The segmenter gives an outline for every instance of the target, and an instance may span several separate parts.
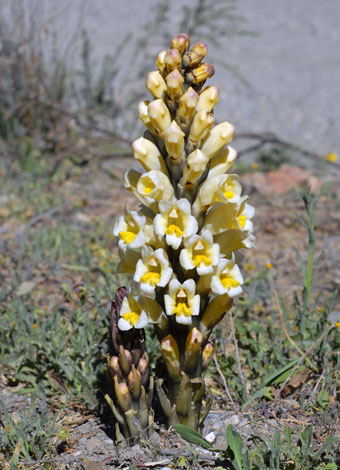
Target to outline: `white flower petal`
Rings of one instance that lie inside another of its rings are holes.
[[[135,328],[139,329],[143,328],[147,325],[148,321],[148,318],[145,312],[143,311],[142,311],[139,317],[139,319],[136,325],[135,324]]]
[[[183,289],[184,287],[189,293],[193,295],[195,294],[195,290],[196,286],[195,281],[192,279],[188,279],[181,285],[183,285]]]
[[[169,290],[170,296],[173,296],[177,290],[181,287],[181,283],[176,279],[172,279],[169,284]]]
[[[174,314],[173,309],[175,305],[175,303],[171,296],[166,294],[165,296],[164,294],[164,301],[166,313],[168,315],[172,315]]]
[[[198,225],[197,221],[195,217],[190,215],[188,218],[187,224],[184,231],[184,236],[186,237],[190,237],[196,233],[198,229]]]
[[[173,269],[169,267],[167,267],[162,270],[162,271],[159,283],[157,284],[161,287],[165,287],[169,282],[173,273]]]
[[[177,237],[176,235],[172,235],[168,234],[166,236],[166,243],[170,246],[175,249],[178,249],[181,244],[182,240],[182,237]]]
[[[183,198],[177,201],[176,202],[176,206],[185,214],[191,214],[191,207],[190,202],[185,198]]]
[[[180,253],[180,263],[183,268],[187,270],[190,270],[195,268],[195,266],[192,261],[192,257],[190,255],[191,252],[189,250],[183,249],[182,249]]]
[[[195,295],[192,301],[192,315],[195,316],[199,315],[200,311],[200,295]]]
[[[118,322],[118,328],[122,331],[126,331],[131,329],[132,327],[132,325],[123,318],[120,318]]]
[[[192,324],[192,321],[191,316],[186,317],[188,316],[183,315],[177,316],[176,314],[176,322],[180,324],[187,325],[188,325]]]
[[[139,282],[143,275],[147,272],[147,268],[145,266],[143,262],[143,260],[139,259],[137,263],[135,272],[134,277],[133,276],[134,281]]]
[[[197,272],[200,276],[209,274],[213,272],[213,265],[206,265],[203,263],[201,263],[200,266],[197,267]]]

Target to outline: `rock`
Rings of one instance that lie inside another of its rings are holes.
[[[205,438],[208,442],[212,444],[215,441],[216,437],[215,433],[213,432],[208,433],[205,437]]]
[[[102,446],[102,441],[97,438],[94,437],[86,441],[85,447],[86,451],[90,452],[91,453],[95,450],[102,450],[103,444]]]

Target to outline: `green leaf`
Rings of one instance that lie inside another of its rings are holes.
[[[262,386],[266,386],[271,384],[283,374],[287,371],[291,369],[300,359],[301,358],[297,358],[291,361],[283,367],[277,370],[275,370],[268,375],[263,379]]]
[[[189,442],[197,444],[203,447],[204,448],[212,450],[212,445],[197,432],[191,428],[185,425],[181,424],[176,424],[172,426],[178,434],[185,440]]]
[[[234,455],[234,461],[232,462],[235,466],[237,470],[245,470],[243,464],[243,457],[244,457],[242,453],[243,445],[243,441],[241,437],[238,433],[234,431],[231,424],[229,424],[227,428],[226,435],[227,444],[232,451]]]

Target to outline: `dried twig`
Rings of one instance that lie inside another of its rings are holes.
[[[340,163],[334,162],[330,162],[317,153],[305,149],[300,146],[291,143],[284,140],[279,137],[274,133],[269,132],[259,133],[243,132],[235,135],[235,139],[241,139],[258,140],[259,142],[242,150],[237,154],[240,156],[246,154],[252,151],[258,150],[262,147],[267,144],[273,144],[279,145],[288,149],[296,151],[305,156],[314,159],[315,161],[322,162],[336,170],[340,171]]]
[[[241,364],[240,360],[239,353],[238,345],[235,333],[233,318],[231,310],[229,313],[230,321],[231,333],[233,340],[235,348],[235,351],[238,368],[240,379],[243,386],[244,383],[244,377],[242,371]]]
[[[234,404],[234,402],[230,393],[229,390],[226,380],[226,379],[221,369],[217,360],[216,356],[214,356],[214,361],[217,371],[219,374],[223,382],[224,387],[227,395],[232,404]]]
[[[282,327],[285,334],[288,340],[301,355],[304,355],[304,351],[299,347],[291,337],[285,324],[283,314],[278,297],[278,295],[276,291],[274,291],[274,294],[276,303],[279,313]],[[307,361],[309,365],[315,372],[319,372],[316,366],[310,361],[308,357],[306,357],[306,363]]]
[[[324,331],[320,336],[308,349],[299,360],[296,365],[295,365],[277,393],[275,397],[274,402],[278,402],[277,401],[286,385],[290,380],[291,378],[294,373],[304,360],[308,354],[310,354],[317,344],[319,344],[323,339],[323,338],[336,326],[332,325],[325,329]]]

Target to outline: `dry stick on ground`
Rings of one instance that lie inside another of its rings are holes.
[[[325,329],[324,331],[320,336],[310,347],[303,355],[291,371],[289,375],[286,379],[277,393],[275,397],[274,402],[276,403],[284,388],[291,378],[294,373],[304,360],[312,351],[318,343],[320,343],[323,339],[335,326],[334,324]]]
[[[304,355],[304,351],[300,348],[290,336],[287,328],[284,321],[284,317],[283,314],[278,297],[278,295],[276,291],[274,291],[274,294],[276,303],[279,313],[282,326],[283,329],[286,336],[288,340],[301,355]],[[309,365],[315,372],[319,372],[316,366],[310,361],[308,357],[306,357],[306,363],[307,361]]]
[[[334,162],[330,162],[327,160],[323,159],[321,155],[305,149],[299,146],[286,141],[280,138],[275,134],[270,132],[264,133],[255,133],[245,132],[234,135],[236,140],[237,138],[241,139],[258,140],[258,143],[248,147],[245,149],[238,152],[238,156],[248,153],[252,151],[258,150],[262,147],[267,144],[279,145],[288,149],[296,151],[307,157],[308,157],[320,162],[321,161],[325,163],[332,168],[340,171],[340,163]]]
[[[236,358],[238,367],[239,374],[241,381],[243,387],[244,384],[244,377],[242,371],[241,365],[237,340],[236,338],[234,326],[232,312],[230,311],[229,313],[231,330],[231,334],[234,342]]]
[[[229,389],[224,375],[215,356],[214,357],[214,362],[217,370],[222,380],[224,385],[225,391],[229,399],[234,406],[234,402],[229,391]]]

